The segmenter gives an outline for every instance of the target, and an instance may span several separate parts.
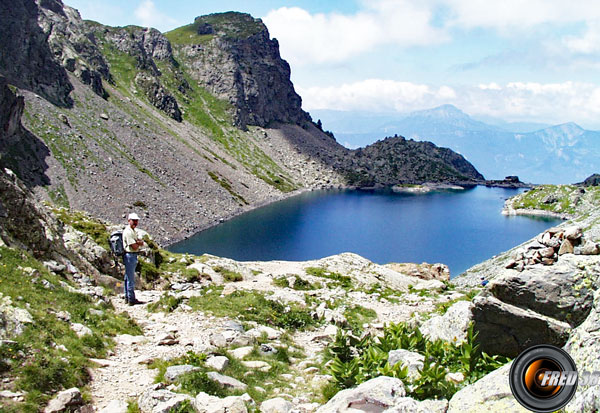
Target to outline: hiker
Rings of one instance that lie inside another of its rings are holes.
[[[134,290],[135,284],[134,277],[138,259],[139,248],[145,244],[141,237],[142,237],[142,230],[136,230],[139,220],[139,216],[135,213],[130,213],[128,216],[128,225],[123,232],[123,247],[125,251],[123,258],[125,269],[124,286],[125,300],[130,306],[143,303],[136,299]]]

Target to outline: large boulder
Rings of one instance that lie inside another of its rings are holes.
[[[559,262],[552,266],[535,265],[519,273],[508,270],[488,284],[487,290],[473,300],[473,318],[482,350],[494,354],[500,354],[513,357],[532,345],[541,344],[551,344],[561,347],[565,344],[572,329],[582,323],[591,310],[594,290],[600,271],[594,270],[592,264],[598,260],[596,256],[576,256],[571,254],[563,256]],[[581,269],[590,267],[585,272]]]
[[[422,334],[433,341],[440,339],[453,343],[459,344],[465,341],[468,327],[473,318],[472,311],[473,304],[469,301],[459,301],[451,306],[444,315],[435,316],[424,322],[419,328]]]
[[[473,384],[462,389],[455,394],[449,402],[447,413],[455,413],[506,412],[525,413],[530,411],[521,406],[514,397],[510,389],[508,377],[511,363],[509,363],[482,378]]]
[[[0,339],[4,339],[13,337],[22,334],[27,324],[33,323],[33,319],[31,315],[27,310],[16,307],[13,306],[10,297],[4,297],[0,292]]]
[[[390,366],[400,363],[403,367],[407,367],[408,372],[408,376],[413,379],[418,379],[420,376],[419,370],[422,370],[424,366],[424,356],[418,353],[403,349],[399,349],[397,350],[393,350],[388,353],[388,362]]]
[[[600,359],[597,354],[600,354],[600,342],[598,339],[598,330],[600,330],[600,291],[596,291],[592,310],[586,320],[574,330],[564,348],[572,358],[578,368],[578,373],[580,377],[591,372],[600,371]],[[575,395],[572,400],[565,408],[566,412],[587,412],[600,411],[600,386],[596,385],[581,385],[581,379]]]
[[[481,296],[474,299],[473,314],[475,322],[475,329],[478,333],[478,340],[481,346],[481,350],[491,354],[499,354],[514,357],[527,348],[539,344],[550,344],[562,347],[568,339],[571,328],[569,324],[537,313],[533,311],[502,302],[493,296]]]
[[[356,387],[338,392],[329,402],[318,409],[316,413],[336,413],[354,411],[381,412],[398,404],[406,394],[404,386],[401,380],[394,378],[384,376],[380,376],[363,383]]]

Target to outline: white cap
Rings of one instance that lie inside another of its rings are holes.
[[[128,216],[128,220],[138,220],[140,219],[138,215],[135,213],[130,213]]]

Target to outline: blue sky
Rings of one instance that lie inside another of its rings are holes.
[[[279,40],[282,57],[291,64],[292,79],[306,110],[319,109],[356,110],[375,112],[408,112],[450,103],[475,116],[493,116],[509,121],[532,121],[556,124],[573,121],[588,129],[600,130],[600,2],[588,0],[425,0],[287,1],[283,0],[229,1],[106,0],[100,3],[90,0],[65,0],[66,4],[79,10],[83,18],[114,26],[133,24],[154,27],[164,32],[189,23],[198,15],[232,10],[246,12],[263,19],[272,36]]]

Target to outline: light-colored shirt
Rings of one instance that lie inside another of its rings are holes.
[[[123,245],[126,252],[137,252],[137,250],[134,250],[131,246],[131,245],[136,243],[138,239],[142,238],[141,237],[139,233],[136,229],[132,229],[128,224],[127,226],[123,232]]]

